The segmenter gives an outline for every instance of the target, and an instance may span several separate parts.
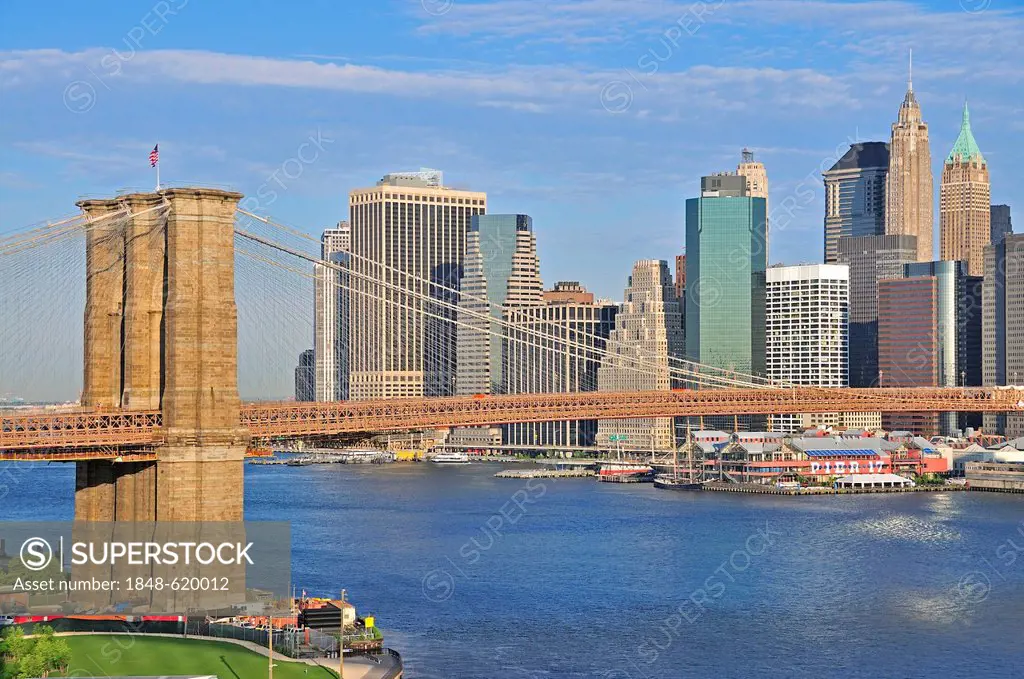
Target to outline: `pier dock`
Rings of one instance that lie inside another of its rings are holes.
[[[591,478],[595,476],[595,472],[590,469],[564,469],[560,470],[552,469],[516,469],[514,470],[503,470],[493,475],[497,478],[531,479],[538,478]]]
[[[866,488],[840,488],[820,487],[782,488],[768,485],[748,483],[734,483],[713,481],[704,483],[702,489],[708,491],[796,496],[817,495],[874,494],[883,493],[930,492],[963,491],[968,489],[963,486],[955,484],[935,485],[920,485],[908,487]]]

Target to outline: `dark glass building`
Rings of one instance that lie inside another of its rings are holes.
[[[838,262],[850,266],[849,343],[849,387],[869,387],[878,386],[878,284],[881,280],[902,278],[904,274],[904,265],[915,261],[917,252],[916,237],[901,235],[878,235],[840,238],[838,244]]]
[[[990,242],[996,244],[1002,242],[1005,236],[1013,233],[1012,229],[1010,205],[990,205],[990,231],[991,235]]]
[[[294,396],[296,401],[315,401],[315,353],[313,349],[309,349],[300,353],[298,366],[295,369],[295,379]]]
[[[825,263],[838,263],[838,240],[843,237],[880,235],[884,233],[886,202],[886,181],[889,164],[889,145],[883,142],[865,142],[851,145],[850,149],[827,171],[823,173],[825,192],[824,243]]]

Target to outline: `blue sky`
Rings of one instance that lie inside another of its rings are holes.
[[[205,0],[50,2],[4,0],[0,13],[0,233],[71,212],[81,195],[110,195],[123,187],[152,188],[147,152],[159,140],[164,182],[227,185],[251,196],[270,185],[276,196],[249,206],[313,233],[346,217],[348,190],[373,184],[384,172],[432,167],[444,170],[449,184],[488,192],[490,212],[526,212],[534,217],[545,283],[577,279],[601,295],[619,299],[632,262],[641,258],[670,259],[684,247],[683,203],[697,191],[700,175],[734,168],[744,145],[767,165],[773,210],[788,204],[787,214],[773,214],[772,262],[820,261],[823,202],[818,176],[854,141],[886,140],[905,88],[908,49],[914,49],[914,86],[930,129],[936,173],[957,134],[963,100],[970,100],[975,135],[991,167],[993,202],[1010,203],[1022,231],[1024,218],[1019,159],[1024,156],[1024,12],[1020,0],[809,2],[785,0],[507,0],[249,1]]]

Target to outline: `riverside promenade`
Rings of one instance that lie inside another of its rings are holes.
[[[344,674],[340,679],[401,679],[403,675],[403,665],[399,653],[386,648],[384,653],[375,656],[367,655],[346,655],[344,663]],[[60,637],[83,636],[161,637],[184,641],[191,639],[232,644],[242,647],[252,652],[268,658],[268,648],[250,641],[219,637],[193,636],[185,637],[179,634],[124,632],[102,631],[104,632],[58,632],[54,635]],[[282,662],[304,664],[313,667],[323,667],[338,673],[340,665],[338,658],[295,659],[275,654],[275,662],[279,657]]]

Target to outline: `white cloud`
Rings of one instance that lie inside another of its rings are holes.
[[[423,18],[418,30],[422,34],[449,35],[490,42],[512,41],[515,46],[534,43],[558,43],[576,50],[606,50],[610,46],[636,45],[640,50],[682,50],[713,30],[731,39],[717,42],[716,56],[725,64],[728,60],[760,64],[808,49],[807,36],[813,36],[815,50],[834,63],[842,63],[847,71],[862,71],[865,78],[878,73],[878,65],[904,61],[909,48],[915,49],[922,77],[940,77],[929,72],[949,62],[951,47],[966,76],[976,77],[981,68],[1018,81],[1024,76],[1016,65],[1024,61],[1024,9],[986,0],[952,0],[938,12],[921,3],[902,0],[833,1],[829,0],[567,0],[497,0],[493,2],[466,2],[458,1],[445,16]],[[752,36],[748,41],[741,30]]]
[[[1024,13],[986,4],[986,0],[973,0],[983,11],[967,12],[962,3],[950,2],[947,11],[931,12],[922,4],[900,0],[871,0],[860,2],[840,2],[825,0],[553,0],[544,3],[533,0],[498,0],[491,2],[460,2],[443,16],[426,18],[418,29],[421,33],[446,34],[484,38],[550,38],[561,36],[570,41],[580,44],[647,32],[663,32],[673,25],[696,29],[705,24],[763,27],[768,24],[813,28],[845,37],[850,44],[872,41],[881,36],[927,41],[954,39],[962,49],[987,48],[1020,33],[1024,26]]]
[[[120,79],[141,83],[297,88],[404,97],[459,99],[484,106],[509,108],[536,113],[561,105],[600,110],[602,88],[612,82],[634,79],[634,95],[651,97],[643,106],[683,104],[690,108],[743,110],[777,106],[803,106],[815,109],[852,104],[848,82],[807,68],[791,69],[697,65],[682,71],[635,75],[622,70],[586,70],[564,66],[541,65],[469,70],[398,70],[366,65],[323,63],[304,60],[183,50],[162,50],[136,53],[132,58],[112,64],[109,50],[93,49],[83,51],[35,50],[0,53],[0,82],[9,88],[54,78],[106,78],[108,86]]]
[[[530,102],[510,101],[486,100],[479,102],[481,106],[493,108],[500,108],[533,113],[542,113],[550,109],[540,104]]]

